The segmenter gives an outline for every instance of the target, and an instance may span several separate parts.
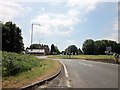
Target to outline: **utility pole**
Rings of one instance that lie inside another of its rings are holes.
[[[40,46],[41,40],[42,40],[44,39],[39,39],[39,48],[40,50]]]

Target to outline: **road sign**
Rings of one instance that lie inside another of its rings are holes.
[[[111,52],[112,48],[111,46],[107,46],[106,48],[106,52],[107,51]]]

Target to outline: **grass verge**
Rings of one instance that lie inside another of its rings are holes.
[[[70,57],[67,55],[51,55],[47,57],[49,58],[53,58],[66,59],[82,59],[95,61],[99,61],[103,62],[114,63],[114,59],[113,55],[71,55]]]
[[[34,58],[33,62],[37,64],[36,66],[31,66],[31,69],[30,69],[26,71],[20,72],[14,75],[7,76],[3,76],[2,79],[2,88],[18,88],[28,85],[37,81],[42,80],[51,76],[52,75],[53,75],[59,71],[61,67],[61,64],[57,61],[55,61],[47,59],[38,59],[32,56],[29,57],[33,58],[32,57]],[[26,60],[28,61],[24,62],[21,60],[21,62],[22,63],[22,62],[25,63],[26,63],[28,62],[30,63],[26,65],[32,64],[29,62],[31,61],[33,60],[29,60],[30,58],[27,59],[26,57]],[[21,56],[23,57],[27,56],[25,55],[26,56]],[[16,56],[19,57],[19,56],[20,55]],[[20,65],[24,65],[22,64],[20,64]],[[5,70],[5,67],[4,68]]]

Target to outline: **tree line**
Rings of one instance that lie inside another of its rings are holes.
[[[61,54],[67,55],[70,54],[76,55],[80,54],[95,55],[100,55],[98,54],[102,55],[106,54],[107,47],[110,47],[110,52],[115,53],[119,53],[120,55],[120,43],[115,42],[117,41],[107,40],[97,40],[95,41],[91,39],[86,39],[88,40],[85,40],[82,46],[82,51],[81,49],[76,47],[75,45],[71,45],[67,47],[64,51],[60,52],[59,48],[53,44],[52,43],[50,50],[48,45],[36,44],[31,45],[30,48],[36,49],[43,48],[47,48],[46,51],[47,53],[52,55]],[[20,28],[15,25],[17,24],[10,22],[12,21],[10,21],[5,23],[1,23],[2,29],[2,51],[14,52],[21,53],[24,49],[23,39],[22,35],[21,30]]]
[[[112,49],[107,51],[111,51],[109,52],[113,53],[119,53],[120,55],[120,43],[115,42],[117,41],[107,40],[99,40],[95,41],[91,39],[86,39],[88,40],[84,41],[82,48],[84,54],[92,55],[96,55],[100,54],[101,55],[105,55],[106,53],[104,52],[108,50],[107,49],[107,47],[110,47]]]
[[[65,49],[66,50],[62,52],[65,54],[66,56],[66,54],[70,54],[75,55],[76,53],[76,55],[80,54],[91,55],[103,55],[108,54],[119,53],[120,55],[120,43],[115,42],[117,41],[107,40],[99,40],[95,41],[91,39],[86,39],[88,40],[85,40],[82,46],[82,51],[79,47],[79,49],[74,45],[67,46],[69,47]]]

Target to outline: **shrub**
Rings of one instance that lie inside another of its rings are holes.
[[[33,56],[20,54],[7,52],[2,52],[2,69],[3,77],[8,76],[12,76],[20,73],[23,72],[30,70],[35,67],[39,65],[40,61],[39,59]]]

